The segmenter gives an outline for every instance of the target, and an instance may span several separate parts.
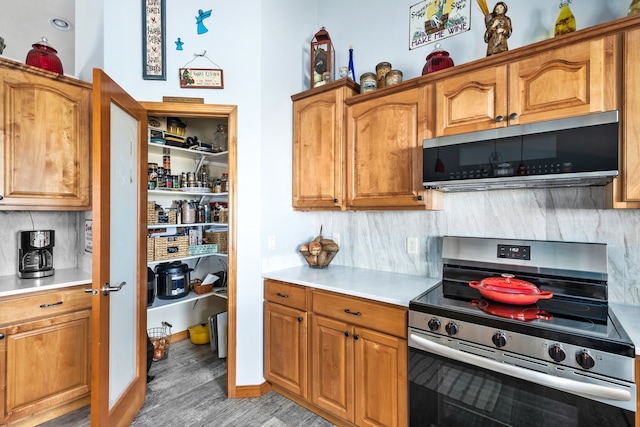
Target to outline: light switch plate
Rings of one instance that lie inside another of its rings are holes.
[[[268,236],[268,250],[271,251],[276,250],[277,246],[277,240],[275,235],[272,235]]]

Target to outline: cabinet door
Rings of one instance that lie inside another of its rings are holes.
[[[438,137],[507,126],[507,103],[507,66],[497,66],[466,73],[441,80],[435,83],[435,136]]]
[[[265,301],[265,343],[264,368],[265,378],[271,382],[295,393],[303,398],[307,398],[307,350],[308,346],[307,335],[307,312],[272,303]]]
[[[355,423],[360,426],[407,426],[408,398],[407,359],[407,341],[363,328],[355,328],[355,391],[357,398]]]
[[[344,322],[337,321],[320,316],[314,315],[312,319],[312,395],[311,399],[314,404],[345,420],[353,422],[355,411],[355,398],[353,364],[354,350],[353,327]]]
[[[586,41],[544,51],[522,60],[509,64],[509,114],[517,114],[517,119],[510,120],[509,124],[522,124],[582,115],[594,112],[616,110],[619,106],[616,85],[616,80],[618,65],[614,35],[608,37]]]
[[[637,54],[637,47],[640,42],[640,28],[626,32],[624,36],[623,77],[621,86],[623,91],[624,108],[622,112],[621,133],[620,172],[619,177],[610,184],[608,189],[611,193],[608,200],[613,207],[620,208],[640,208],[640,157],[640,122],[637,118],[640,111],[640,92],[637,88],[637,79],[640,74],[640,58]]]
[[[348,106],[347,119],[347,208],[367,209],[424,208],[427,203],[422,185],[422,143],[424,135],[425,109],[424,88],[416,88]]]
[[[50,408],[88,395],[90,390],[90,310],[81,311],[2,329],[0,333],[5,333],[4,343],[0,345],[0,353],[3,357],[0,367],[6,366],[5,379],[6,388],[3,403],[3,415],[10,421],[34,414],[41,410]]]
[[[340,209],[342,202],[344,137],[343,132],[343,117],[344,113],[343,92],[347,89],[337,89],[332,91],[323,92],[314,96],[295,101],[293,107],[293,207],[301,210],[314,208],[331,209]]]
[[[63,210],[90,210],[90,190],[89,186],[90,162],[89,158],[91,90],[81,84],[77,85],[30,73],[24,70],[3,68],[0,77],[0,162],[0,209]]]

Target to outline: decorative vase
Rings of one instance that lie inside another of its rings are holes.
[[[434,49],[426,58],[426,63],[423,68],[422,75],[426,74],[454,66],[454,62],[450,57],[448,52],[442,49],[440,43],[436,43]]]
[[[26,58],[26,64],[54,72],[63,75],[63,67],[55,49],[49,44],[46,37],[42,37],[41,41],[34,43]]]
[[[576,23],[575,18],[569,6],[572,0],[561,0],[560,5],[560,12],[556,21],[554,31],[554,35],[555,37],[572,32],[576,31]]]
[[[633,0],[630,5],[629,8],[628,12],[628,16],[634,15],[640,13],[640,0]]]

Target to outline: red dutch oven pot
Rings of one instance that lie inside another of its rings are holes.
[[[524,305],[534,304],[541,299],[549,299],[553,297],[553,293],[546,291],[541,291],[538,287],[531,283],[523,280],[517,279],[511,274],[502,274],[501,277],[491,277],[485,278],[481,281],[470,281],[469,286],[479,290],[482,296],[491,300],[507,304]]]

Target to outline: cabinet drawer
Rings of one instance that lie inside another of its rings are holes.
[[[286,283],[269,280],[265,280],[264,285],[264,300],[275,302],[287,306],[300,309],[301,310],[306,311],[306,287],[294,285]]]
[[[85,286],[81,286],[50,291],[44,291],[30,294],[7,297],[0,300],[0,325],[21,322],[42,317],[47,317],[91,307],[91,294],[84,292]],[[87,283],[86,288],[91,287]]]
[[[313,314],[319,314],[359,326],[362,326],[399,337],[406,338],[407,334],[407,308],[397,307],[373,301],[331,293],[323,291],[313,290],[312,308]]]

